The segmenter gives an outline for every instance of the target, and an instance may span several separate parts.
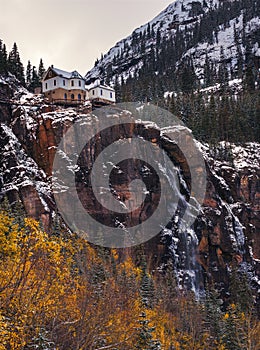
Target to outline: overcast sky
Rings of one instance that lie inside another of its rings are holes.
[[[40,58],[42,58],[46,69],[51,64],[62,69],[71,71],[75,69],[84,74],[93,67],[95,59],[100,57],[100,53],[106,53],[118,41],[131,34],[133,30],[152,19],[175,0],[59,0],[0,0],[0,37],[7,46],[8,52],[16,40],[22,61],[26,67],[28,59],[38,68]]]

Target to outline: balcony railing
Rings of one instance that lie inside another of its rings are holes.
[[[52,98],[51,103],[55,104],[66,105],[81,105],[85,103],[85,100],[68,99],[53,99]]]

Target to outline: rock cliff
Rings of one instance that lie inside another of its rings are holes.
[[[156,268],[162,269],[168,258],[172,260],[180,286],[184,285],[196,291],[202,290],[205,279],[216,282],[224,295],[228,292],[230,266],[235,264],[252,275],[252,283],[257,284],[256,274],[259,270],[260,248],[260,217],[259,144],[252,143],[241,146],[220,144],[214,152],[207,145],[197,144],[204,156],[207,172],[207,189],[202,209],[193,226],[184,233],[179,230],[177,215],[173,215],[172,219],[160,233],[146,244],[146,250],[151,255]],[[98,121],[96,117],[86,113],[86,110],[67,109],[46,105],[41,97],[26,93],[24,90],[14,91],[8,84],[0,83],[0,89],[7,98],[15,98],[18,104],[0,106],[1,124],[0,188],[2,199],[5,194],[11,203],[21,201],[27,214],[41,220],[46,230],[50,229],[57,208],[52,194],[51,183],[52,166],[57,147],[63,135],[74,122],[87,118],[89,127],[93,129],[94,135]],[[185,184],[181,185],[180,191],[188,203],[189,196],[189,171],[185,167],[186,162],[183,155],[173,144],[168,142],[159,128],[148,123],[138,125],[129,123],[115,130],[107,128],[104,133],[98,133],[81,153],[80,161],[83,168],[89,170],[102,149],[123,135],[130,139],[137,134],[154,145],[165,149],[181,173]],[[120,164],[120,172],[115,166],[110,176],[117,199],[123,201],[130,198],[128,183],[139,176],[143,171],[143,164],[137,160],[129,160]],[[128,221],[137,223],[141,220],[146,220],[157,206],[159,197],[158,182],[155,175],[150,171],[142,175],[151,199],[138,211],[134,211],[130,216],[122,215],[118,218],[118,223],[126,225]],[[79,174],[76,180],[82,202],[96,219],[102,218],[103,222],[111,226],[114,222],[107,210],[97,203],[93,193],[88,186],[88,178]],[[167,164],[162,162],[162,166],[167,172]],[[170,204],[171,197],[164,199]]]

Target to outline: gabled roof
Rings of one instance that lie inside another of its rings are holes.
[[[70,79],[71,77],[71,73],[60,69],[54,67],[50,67],[56,74],[65,78]]]
[[[111,91],[115,91],[113,88],[107,85],[103,84],[104,85],[99,85],[100,88],[106,89]]]
[[[46,73],[50,70],[51,70],[56,74],[61,77],[68,79],[76,78],[84,80],[84,79],[75,69],[73,72],[69,72],[56,68],[52,66],[50,66],[46,72]],[[42,78],[45,79],[46,75]]]
[[[97,80],[93,83],[85,87],[89,90],[99,87],[97,88],[101,88],[112,91],[114,92],[115,90],[111,87],[105,84],[101,84],[100,80],[99,79]]]
[[[71,78],[75,78],[84,79],[76,70],[71,73]]]

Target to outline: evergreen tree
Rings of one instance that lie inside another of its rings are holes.
[[[195,88],[196,82],[196,77],[195,73],[194,68],[191,61],[185,61],[179,69],[178,73],[179,77],[179,86],[181,91],[185,93],[189,93],[190,92]]]
[[[138,322],[141,326],[137,329],[138,331],[136,342],[135,349],[140,350],[161,350],[161,346],[159,341],[157,340],[153,340],[153,333],[155,329],[154,327],[149,327],[150,320],[147,319],[147,316],[145,311],[144,311],[140,314]]]
[[[18,224],[20,229],[23,228],[24,228],[24,220],[26,217],[26,212],[22,202],[20,200],[12,204],[12,214],[14,217],[14,223]]]
[[[222,332],[223,324],[222,326],[223,313],[221,310],[222,301],[219,296],[219,295],[216,290],[212,289],[211,289],[206,292],[205,311],[206,311],[205,316],[206,314],[204,321],[205,328],[208,329],[209,333],[209,341],[211,345],[208,349],[216,349],[216,344],[218,344],[221,342]]]
[[[51,232],[51,233],[53,236],[57,236],[58,237],[62,235],[65,236],[65,234],[64,230],[62,226],[62,222],[61,218],[56,210],[52,223]]]
[[[150,327],[149,325],[150,321],[147,316],[148,309],[152,309],[154,301],[154,288],[152,278],[148,274],[147,269],[146,258],[143,252],[140,252],[141,256],[140,257],[140,263],[142,271],[142,276],[140,288],[139,292],[141,301],[141,312],[139,316],[138,322],[140,326],[137,329],[136,344],[135,349],[140,350],[160,350],[161,346],[159,341],[153,339],[153,334],[155,330],[155,327]]]
[[[255,89],[255,78],[253,73],[253,69],[251,65],[250,64],[246,66],[245,72],[243,78],[243,85],[245,90],[249,92],[253,92]]]
[[[218,80],[221,85],[221,88],[224,89],[227,87],[228,83],[228,75],[227,64],[226,66],[224,51],[223,46],[221,46],[220,49],[220,61],[218,75]]]
[[[36,68],[37,67],[33,66],[32,71],[32,78],[30,88],[30,89],[33,93],[35,88],[40,86],[40,81],[37,73]]]
[[[160,29],[158,29],[156,35],[156,48],[158,49],[160,45],[161,41],[161,34]]]
[[[0,74],[6,74],[8,70],[7,63],[7,55],[5,43],[4,45],[1,39],[0,41]]]
[[[251,313],[252,310],[254,306],[254,300],[252,292],[252,289],[250,285],[248,276],[245,272],[241,272],[236,268],[234,268],[231,273],[230,280],[230,289],[232,302],[236,304],[239,311],[243,312],[244,313]]]
[[[119,79],[117,75],[116,75],[114,83],[114,87],[116,96],[117,102],[121,102],[122,101],[121,88],[119,81]]]
[[[19,81],[23,84],[25,84],[24,71],[23,64],[22,64],[20,59],[20,55],[18,51],[17,45],[18,44],[14,43],[13,47],[9,54],[8,59],[8,68],[10,72],[10,73],[14,74]]]
[[[147,308],[152,308],[152,307],[154,303],[154,289],[153,280],[148,274],[145,268],[143,271],[143,274],[141,282],[140,293],[143,305]]]
[[[225,314],[224,319],[225,322],[221,330],[222,338],[226,349],[235,350],[246,350],[248,349],[246,345],[246,337],[243,331],[243,322],[241,322],[240,316],[238,312],[237,308],[235,304],[231,304],[229,308],[228,307],[228,312]]]
[[[151,32],[150,23],[148,23],[147,28],[146,35],[147,33],[147,39],[150,39],[151,37]]]
[[[1,199],[0,206],[0,211],[4,211],[7,214],[11,216],[12,214],[12,210],[8,197],[6,195]]]
[[[26,84],[27,88],[30,88],[32,81],[32,67],[29,59],[26,70]]]
[[[44,76],[46,69],[45,71],[44,65],[42,59],[40,59],[40,61],[38,71],[38,75],[40,82],[43,78],[43,74]]]
[[[213,71],[210,59],[209,58],[207,54],[206,56],[205,62],[204,75],[204,83],[205,87],[207,87],[213,85],[214,72]]]

